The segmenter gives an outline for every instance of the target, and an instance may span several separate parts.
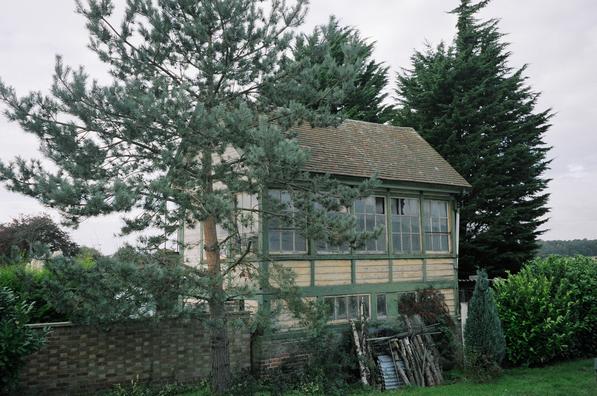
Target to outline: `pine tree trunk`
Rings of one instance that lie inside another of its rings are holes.
[[[203,227],[207,266],[210,279],[209,305],[210,317],[212,323],[211,330],[211,380],[212,390],[217,394],[222,394],[229,388],[231,381],[231,375],[228,344],[229,344],[227,322],[225,308],[225,296],[221,274],[219,250],[218,245],[215,219],[211,216],[204,221]]]

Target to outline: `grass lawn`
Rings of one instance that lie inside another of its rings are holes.
[[[385,392],[365,390],[355,391],[351,396],[400,396],[404,395],[425,396],[466,396],[471,395],[512,396],[554,396],[597,395],[597,384],[592,359],[561,363],[541,368],[518,368],[506,370],[500,378],[490,383],[480,384],[467,382],[461,378],[455,379],[452,384],[426,388],[410,388]],[[180,396],[200,396],[209,395],[206,389],[184,393]],[[301,393],[293,392],[288,395],[299,396]],[[268,394],[260,394],[260,396],[265,396]]]
[[[462,382],[430,388],[411,388],[399,391],[387,392],[361,392],[354,395],[382,395],[386,396],[395,395],[437,396],[442,395],[457,395],[461,396],[470,395],[518,395],[539,396],[564,395],[568,396],[577,395],[597,395],[597,383],[593,366],[593,359],[561,363],[541,368],[518,368],[506,370],[500,378],[493,382],[484,384],[479,384]]]

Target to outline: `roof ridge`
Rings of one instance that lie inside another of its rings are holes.
[[[412,127],[406,126],[398,126],[390,124],[383,123],[379,123],[368,121],[358,120],[347,118],[346,118],[342,121],[344,122],[348,121],[357,123],[361,123],[371,125],[373,125],[377,127],[384,127],[394,129],[407,130],[416,132],[416,129]]]

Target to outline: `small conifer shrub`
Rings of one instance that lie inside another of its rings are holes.
[[[493,291],[490,287],[486,271],[482,270],[477,272],[477,279],[472,299],[469,304],[468,313],[464,334],[465,368],[469,375],[479,380],[484,380],[498,375],[501,370],[500,365],[505,355],[506,346],[501,324],[498,314]]]

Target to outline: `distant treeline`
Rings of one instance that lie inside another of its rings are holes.
[[[540,241],[540,246],[538,256],[557,255],[563,255],[568,256],[581,255],[597,257],[597,240],[579,239],[573,240],[562,240]]]

